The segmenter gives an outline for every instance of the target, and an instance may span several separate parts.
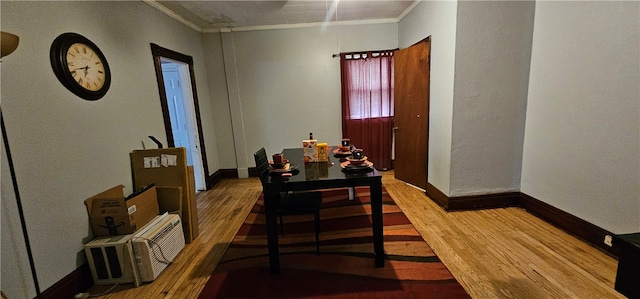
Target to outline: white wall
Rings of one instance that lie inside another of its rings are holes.
[[[463,1],[458,4],[455,80],[451,160],[451,179],[450,196],[457,196],[519,191],[526,108],[526,102],[535,2],[529,1],[495,1],[489,2]]]
[[[535,20],[522,175],[522,191],[551,205],[615,233],[627,233],[640,231],[640,6],[638,2],[542,2],[536,4]]]
[[[214,124],[217,143],[217,154],[219,165],[214,169],[235,169],[237,164],[235,152],[233,132],[231,128],[231,119],[229,103],[228,99],[229,97],[226,74],[226,67],[224,61],[221,33],[202,34],[203,47],[206,59],[205,65],[210,93],[213,117],[211,120]]]
[[[216,143],[212,121],[213,117],[204,64],[202,41],[199,33],[171,19],[143,2],[21,2],[1,1],[1,30],[20,35],[20,45],[14,53],[2,59],[2,110],[10,143],[41,290],[45,290],[84,263],[82,245],[92,239],[84,199],[119,184],[123,184],[127,193],[132,191],[129,151],[142,148],[141,141],[149,147],[156,147],[146,136],[154,135],[167,144],[150,46],[152,42],[164,47],[193,56],[206,144],[211,172],[217,171]],[[112,72],[111,88],[103,99],[91,102],[78,98],[60,84],[52,71],[49,59],[50,45],[56,37],[64,32],[77,32],[87,37],[99,46],[106,56]],[[22,238],[6,157],[3,149],[2,164],[2,290],[11,298],[33,298],[35,294]]]
[[[427,36],[431,36],[431,91],[429,169],[429,182],[448,196],[520,191],[614,233],[637,232],[640,228],[640,90],[640,7],[638,2],[559,2],[537,1],[532,13],[532,3],[515,1],[476,2],[472,1],[448,2],[426,1],[417,6],[399,25],[399,47],[407,47]],[[523,118],[523,106],[526,102],[526,114]],[[529,42],[532,50],[527,54]]]
[[[231,123],[215,125],[223,129],[225,135],[219,134],[225,141],[220,142],[220,159],[223,168],[237,168],[241,174],[254,165],[253,152],[264,146],[269,154],[281,151],[283,148],[300,147],[302,140],[308,138],[310,132],[314,132],[314,138],[336,145],[341,140],[341,103],[339,58],[333,58],[331,54],[353,51],[393,49],[397,47],[397,24],[381,24],[356,26],[330,26],[325,29],[319,27],[275,30],[230,32],[216,33],[204,35],[205,45],[213,46],[219,42],[223,43],[226,84],[229,88],[229,102],[217,102],[216,107],[231,115]],[[211,87],[212,91],[225,88],[222,80],[217,80],[216,87]],[[230,151],[234,143],[236,153]],[[221,55],[212,51],[210,55]]]
[[[426,37],[431,35],[431,65],[428,182],[449,196],[493,193],[519,190],[526,101],[526,92],[534,6],[534,2],[523,2],[424,1],[399,23],[399,44],[401,48],[407,47]]]
[[[451,149],[455,59],[456,41],[457,1],[423,1],[410,12],[398,25],[398,32],[399,48],[406,48],[430,36],[431,50],[430,93],[428,173],[428,182],[447,195],[450,189]]]

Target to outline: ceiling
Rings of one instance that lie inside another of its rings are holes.
[[[257,1],[168,1],[144,0],[149,4],[178,20],[199,31],[218,31],[222,28],[245,29],[261,29],[312,26],[325,23],[368,23],[397,22],[416,6],[420,1],[384,0],[309,0]]]

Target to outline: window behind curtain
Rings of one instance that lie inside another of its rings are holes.
[[[377,169],[391,169],[391,155],[394,106],[393,71],[393,51],[383,51],[381,52],[373,52],[350,54],[341,54],[342,105],[343,115],[343,137],[351,139],[352,143],[363,150],[369,159]]]
[[[390,54],[386,56],[375,56],[367,59],[363,58],[347,59],[348,83],[349,113],[350,119],[362,119],[376,117],[388,117],[393,116],[393,60]],[[357,57],[361,57],[359,53]]]

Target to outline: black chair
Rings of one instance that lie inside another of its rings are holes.
[[[313,214],[314,216],[315,227],[316,249],[318,256],[319,254],[319,242],[320,220],[319,212],[322,204],[322,193],[319,191],[311,191],[309,192],[281,192],[279,204],[275,210],[276,215],[279,217],[281,234],[284,235],[283,216],[294,215],[302,215]],[[267,155],[265,149],[263,148],[254,153],[254,157],[258,173],[263,187],[269,181],[269,164]]]

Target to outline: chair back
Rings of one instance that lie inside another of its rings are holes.
[[[254,153],[254,157],[257,170],[261,181],[263,185],[263,186],[268,182],[269,164],[266,152],[267,151],[263,148],[260,149]]]

